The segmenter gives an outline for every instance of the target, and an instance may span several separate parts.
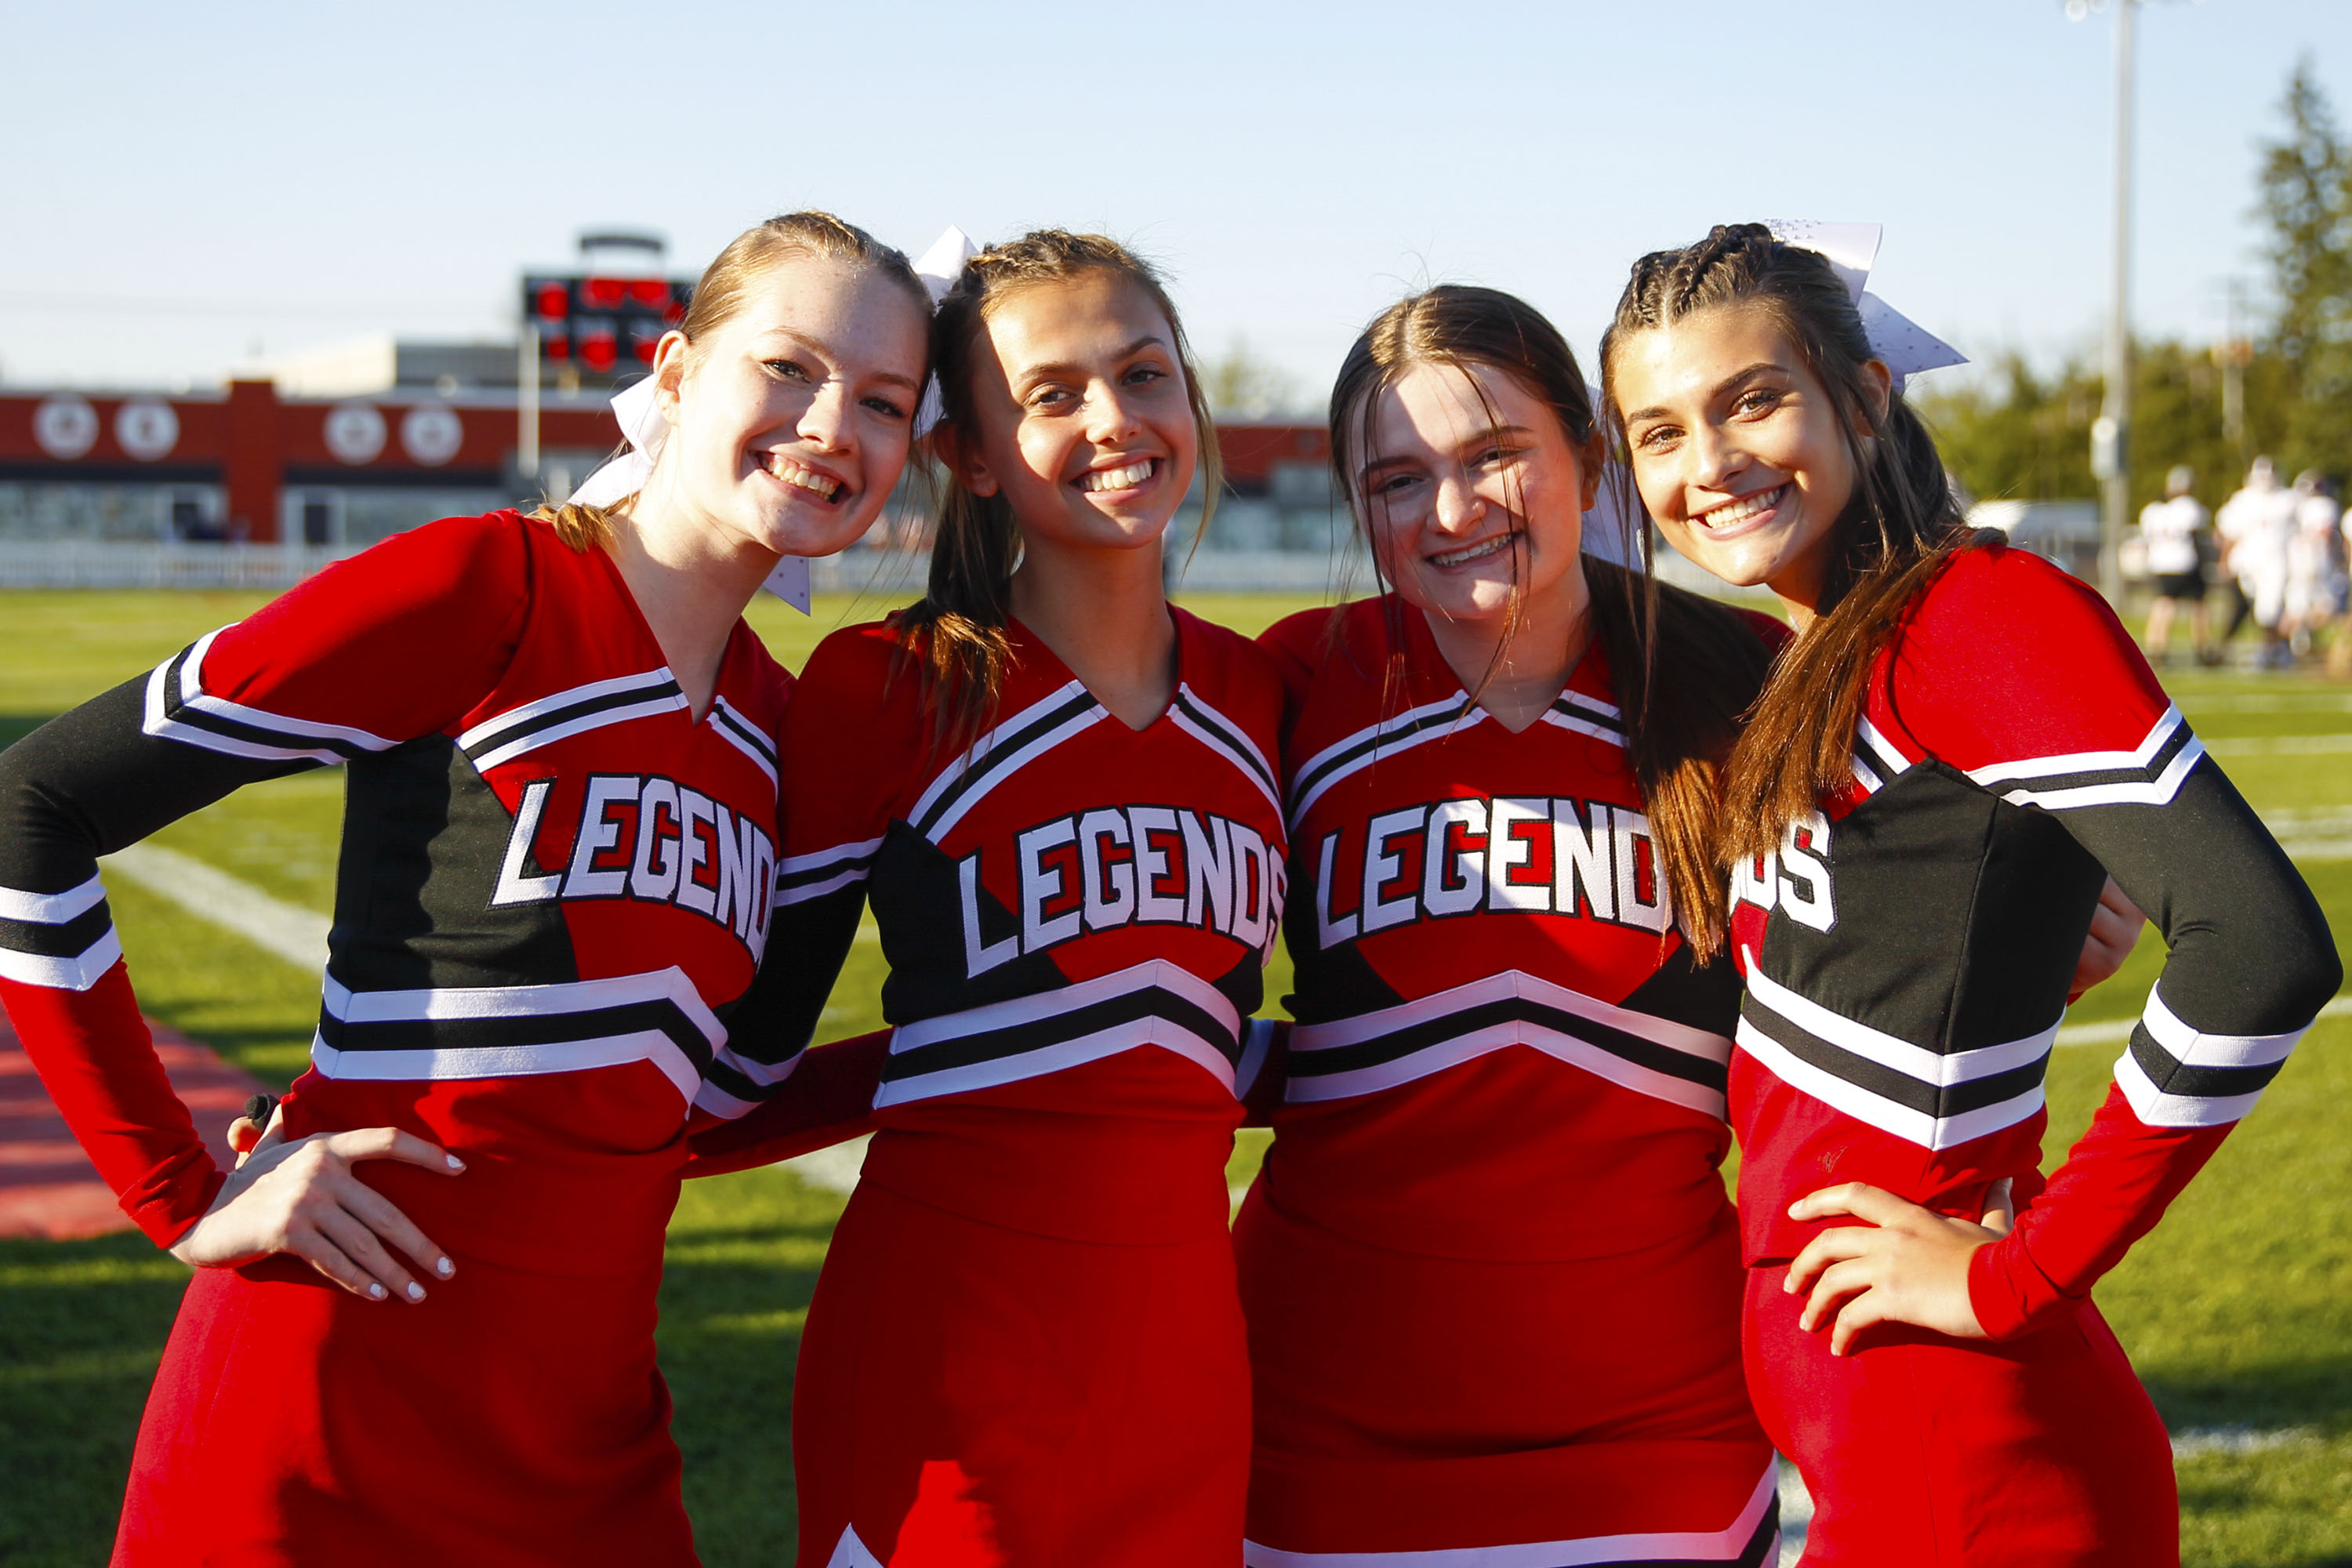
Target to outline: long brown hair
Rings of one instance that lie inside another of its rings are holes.
[[[1660,583],[1650,574],[1646,530],[1638,571],[1585,553],[1580,562],[1588,584],[1591,633],[1604,650],[1626,731],[1629,756],[1649,815],[1661,879],[1669,890],[1685,939],[1701,963],[1721,952],[1727,898],[1715,837],[1719,770],[1733,746],[1741,717],[1763,682],[1769,654],[1758,632],[1723,605]],[[1517,297],[1488,289],[1448,285],[1409,297],[1381,312],[1351,346],[1335,382],[1329,410],[1333,470],[1368,536],[1374,521],[1359,477],[1370,443],[1379,395],[1418,365],[1486,366],[1502,373],[1549,408],[1584,462],[1598,466],[1605,451],[1584,377],[1566,340],[1542,314]],[[1405,606],[1394,593],[1385,595],[1391,689],[1402,673]],[[1515,582],[1503,642],[1486,678],[1491,679],[1525,613],[1523,589]],[[1379,550],[1371,550],[1375,572],[1387,583]],[[1634,541],[1621,540],[1630,560]]]
[[[1611,387],[1617,354],[1627,338],[1704,310],[1735,306],[1764,312],[1825,391],[1858,477],[1853,494],[1828,535],[1825,588],[1813,620],[1780,656],[1731,758],[1724,790],[1726,865],[1775,850],[1790,826],[1815,810],[1820,797],[1850,784],[1854,741],[1875,658],[1895,636],[1911,604],[1954,554],[1973,543],[1930,433],[1897,393],[1880,414],[1865,366],[1874,359],[1853,297],[1824,256],[1779,240],[1761,224],[1718,226],[1695,246],[1649,254],[1636,263],[1601,348],[1604,387]],[[1614,444],[1623,451],[1625,433],[1619,399],[1606,395]]]
[[[844,261],[879,272],[900,285],[928,311],[929,297],[905,255],[852,224],[823,211],[804,210],[773,217],[740,234],[723,248],[700,276],[678,329],[692,353],[694,345],[741,311],[753,284],[769,269],[786,259],[814,258]],[[626,513],[631,497],[605,507],[569,502],[537,507],[531,516],[549,522],[561,540],[577,552],[608,544],[613,536],[615,517]]]
[[[982,729],[998,703],[1008,663],[1011,579],[1019,550],[1018,521],[1003,494],[980,496],[951,473],[943,487],[925,598],[891,616],[905,648],[922,661],[926,702],[934,714],[936,742],[961,743]],[[1213,511],[1223,480],[1213,419],[1178,314],[1156,269],[1119,244],[1102,236],[1045,228],[975,255],[940,305],[933,321],[932,355],[947,434],[966,440],[975,429],[973,382],[982,331],[990,314],[1015,293],[1096,273],[1110,274],[1142,290],[1168,321],[1199,437],[1199,469],[1207,508]]]

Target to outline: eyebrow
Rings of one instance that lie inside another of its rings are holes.
[[[1024,385],[1045,378],[1071,376],[1078,373],[1082,367],[1071,363],[1055,362],[1023,366],[1016,380],[1017,384]],[[1156,334],[1146,334],[1118,351],[1112,358],[1124,362],[1151,346],[1166,347],[1165,341]]]
[[[823,340],[780,326],[768,329],[763,337],[780,339],[811,352],[836,364],[843,363],[844,356]],[[910,391],[919,390],[920,384],[918,380],[887,371],[877,371],[871,375],[870,380],[903,387]]]
[[[1529,437],[1533,433],[1526,426],[1516,425],[1494,425],[1459,444],[1464,447],[1505,437]],[[1362,466],[1357,476],[1360,484],[1382,469],[1412,464],[1415,459],[1404,457],[1375,458]]]
[[[1788,367],[1775,361],[1767,360],[1753,363],[1723,379],[1707,395],[1710,400],[1720,396],[1737,385],[1763,372],[1788,374]],[[1663,406],[1653,405],[1628,413],[1622,416],[1627,426],[1646,419],[1670,417],[1669,411]]]

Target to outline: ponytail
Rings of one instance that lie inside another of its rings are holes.
[[[1018,521],[1003,495],[981,496],[950,473],[938,514],[926,597],[890,617],[906,660],[919,665],[936,745],[965,746],[985,728],[999,702],[1010,662],[1011,579],[1020,555]],[[1004,299],[1024,289],[1061,282],[1090,273],[1108,273],[1143,290],[1168,321],[1199,437],[1200,470],[1210,511],[1223,483],[1214,422],[1177,312],[1156,269],[1122,246],[1102,236],[1042,229],[973,256],[934,314],[932,359],[949,440],[969,440],[975,427],[971,382],[987,315]]]

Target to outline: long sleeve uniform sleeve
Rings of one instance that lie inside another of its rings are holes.
[[[210,1206],[223,1179],[161,1067],[131,989],[97,861],[249,783],[390,749],[452,724],[499,668],[526,592],[524,556],[511,523],[468,518],[418,530],[320,574],[242,622],[208,636],[152,670],[58,718],[0,754],[0,1000],[68,1124],[128,1214],[158,1245],[170,1246]]]
[[[1940,623],[1967,628],[1967,647],[1938,646],[1951,636],[1931,622],[1896,656],[1893,680],[1904,718],[1929,749],[2015,805],[2052,813],[2161,930],[2169,955],[2093,1123],[2042,1192],[2020,1191],[2024,1205],[2012,1234],[1975,1255],[1970,1292],[1981,1325],[1997,1340],[2027,1331],[2073,1310],[2160,1215],[2254,1103],[2342,978],[2326,919],[2294,866],[2193,734],[2104,601],[2069,579],[2058,591],[1995,598],[2001,577],[1982,574],[1972,612]],[[1979,671],[2009,671],[2003,689],[1907,677],[1960,663]]]

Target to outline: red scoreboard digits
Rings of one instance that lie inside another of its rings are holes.
[[[590,275],[526,278],[522,288],[525,319],[538,330],[542,363],[603,376],[650,366],[661,335],[682,321],[693,288],[691,279]]]

